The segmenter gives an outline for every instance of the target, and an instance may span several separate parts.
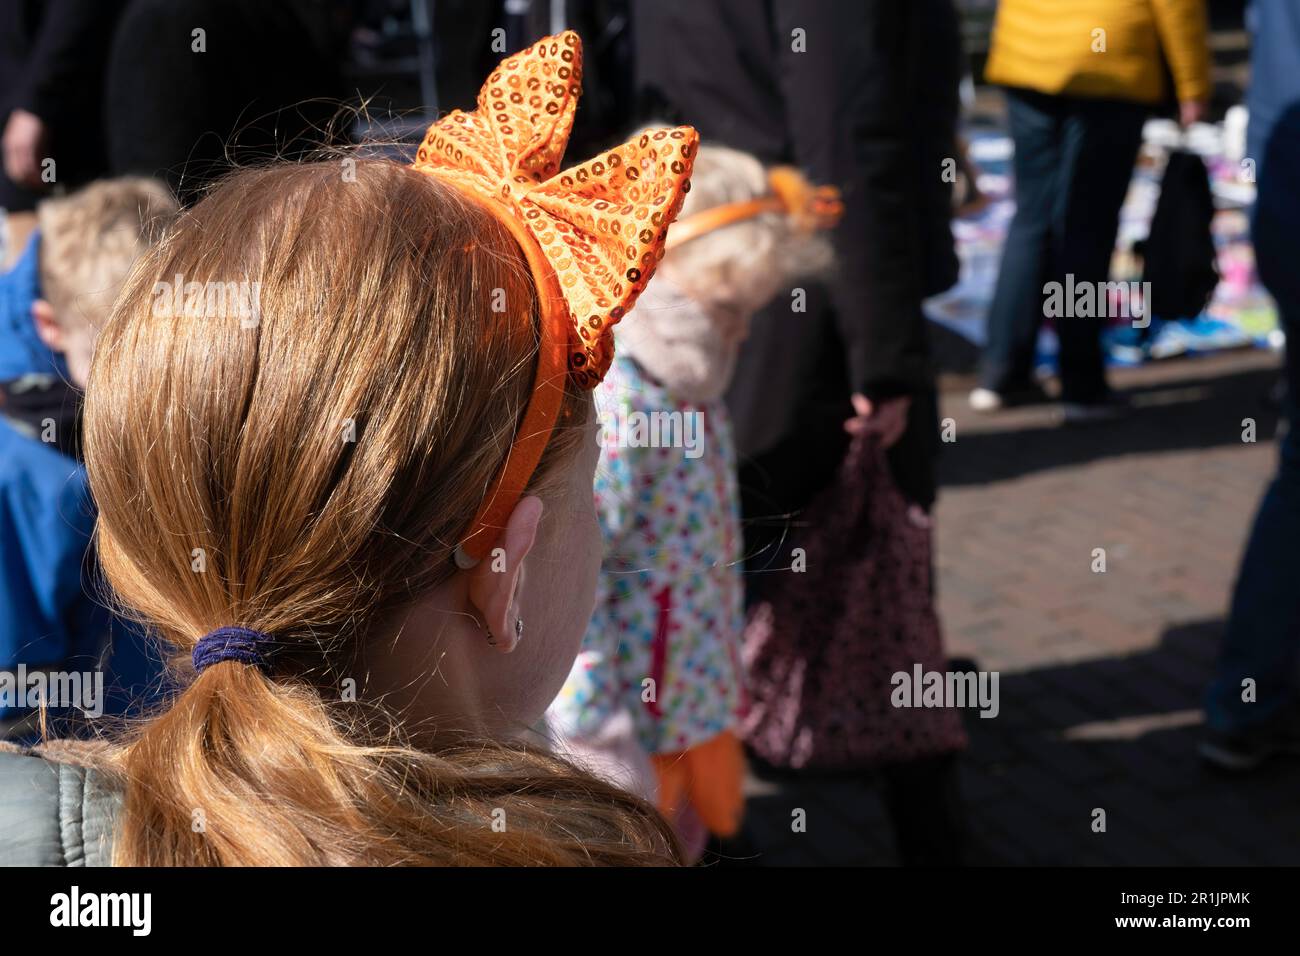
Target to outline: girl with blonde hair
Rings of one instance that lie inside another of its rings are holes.
[[[651,276],[686,189],[697,140],[691,128],[650,131],[580,166],[559,170],[581,83],[581,45],[567,32],[505,60],[486,82],[474,113],[455,112],[431,126],[412,167],[363,159],[239,171],[194,207],[133,273],[97,346],[86,405],[86,451],[105,575],[124,608],[146,622],[170,651],[183,686],[166,709],[121,738],[90,749],[47,745],[42,755],[0,754],[0,801],[26,806],[0,814],[0,862],[44,862],[51,851],[37,842],[70,774],[97,803],[83,810],[86,860],[131,865],[664,863],[677,859],[673,834],[652,807],[526,743],[527,733],[563,682],[592,609],[600,543],[590,490],[597,453],[590,393],[612,361],[611,327],[629,311]],[[207,290],[236,282],[253,291],[253,308],[213,309]]]
[[[552,729],[575,759],[657,801],[691,855],[701,852],[706,833],[723,840],[738,836],[743,819],[745,759],[738,731],[744,708],[742,546],[734,441],[724,398],[752,314],[800,277],[811,277],[830,268],[831,247],[817,231],[835,224],[840,208],[834,189],[814,189],[793,167],[766,168],[751,154],[718,146],[702,146],[692,174],[692,190],[668,241],[669,252],[643,298],[637,322],[618,327],[616,363],[595,394],[604,435],[597,477],[597,510],[606,547],[594,616],[568,680],[548,713]]]

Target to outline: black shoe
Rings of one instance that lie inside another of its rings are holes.
[[[1249,772],[1257,769],[1276,756],[1300,756],[1300,716],[1289,711],[1285,717],[1265,722],[1256,728],[1228,733],[1210,730],[1199,744],[1198,751],[1203,760],[1217,769],[1239,773]]]

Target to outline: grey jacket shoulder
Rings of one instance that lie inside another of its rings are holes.
[[[113,823],[120,804],[120,796],[100,772],[71,764],[57,763],[27,752],[0,751],[0,866],[110,866]]]

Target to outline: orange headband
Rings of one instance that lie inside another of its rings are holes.
[[[456,550],[457,565],[470,568],[490,552],[549,443],[565,393],[567,375],[582,389],[593,389],[607,373],[614,351],[612,328],[632,308],[664,253],[666,232],[680,210],[699,138],[690,126],[649,131],[595,159],[561,173],[560,166],[581,92],[582,52],[579,35],[568,30],[503,61],[481,89],[474,112],[454,111],[430,127],[417,153],[413,168],[446,182],[485,207],[508,228],[524,252],[537,288],[541,315],[538,363],[533,392],[504,464]]]
[[[798,230],[805,233],[833,227],[841,217],[843,209],[839,190],[833,186],[813,187],[796,168],[778,165],[769,171],[768,180],[772,191],[769,195],[712,207],[678,221],[666,243],[666,248],[672,249],[717,229],[770,212],[788,215],[793,219]]]

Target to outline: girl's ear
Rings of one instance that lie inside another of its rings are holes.
[[[38,336],[44,344],[54,352],[61,353],[65,350],[63,330],[58,321],[52,306],[46,299],[37,299],[31,303],[31,315],[37,331]]]
[[[525,496],[516,505],[497,544],[487,556],[465,574],[469,575],[468,598],[489,632],[487,638],[499,652],[508,653],[516,647],[518,614],[515,597],[522,582],[524,560],[534,545],[543,509],[542,501],[537,496]]]

